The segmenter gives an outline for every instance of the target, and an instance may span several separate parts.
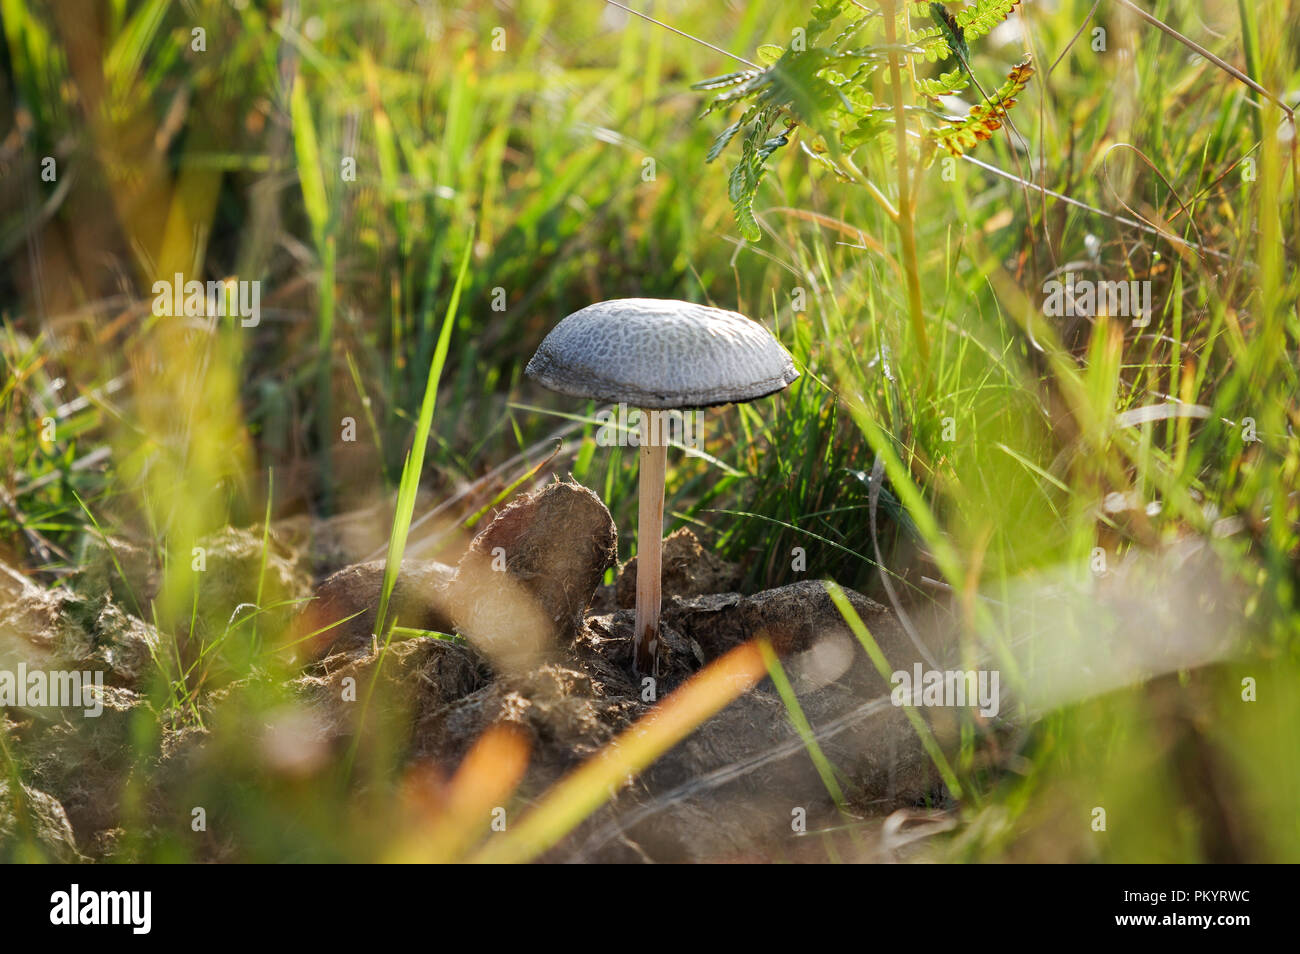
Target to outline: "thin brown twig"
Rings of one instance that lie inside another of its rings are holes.
[[[1226,260],[1231,259],[1229,255],[1192,242],[1139,221],[1134,220],[1109,212],[1017,176],[998,167],[984,162],[965,153],[961,158],[1000,177],[1025,184],[1055,199],[1109,219],[1123,225],[1136,228],[1163,238],[1177,246],[1181,246]]]
[[[1210,51],[1161,21],[1129,0],[1116,0],[1120,5],[1135,12],[1140,17],[1186,46],[1257,93],[1264,96],[1282,109],[1294,128],[1294,111],[1284,101],[1247,75]]]
[[[754,69],[763,69],[760,65],[728,51],[697,37],[676,28],[614,0],[603,0],[605,2],[683,37],[723,55],[736,60]]]

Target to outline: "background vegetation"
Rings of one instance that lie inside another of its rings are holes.
[[[970,43],[970,71],[988,92],[1030,53],[1035,71],[1005,127],[961,161],[911,164],[915,257],[909,262],[888,205],[900,206],[899,152],[885,135],[824,147],[850,130],[800,101],[779,112],[773,136],[797,121],[753,194],[754,234],[738,225],[727,181],[740,141],[706,163],[719,132],[740,114],[700,116],[710,97],[692,84],[763,60],[764,43],[785,49],[811,16],[868,17],[864,39],[885,43],[878,5],[752,1],[643,4],[668,29],[598,0],[494,3],[0,0],[0,318],[0,557],[49,587],[59,585],[104,532],[148,540],[167,566],[157,603],[139,610],[172,635],[193,631],[198,580],[187,559],[194,541],[225,526],[376,508],[376,548],[384,545],[441,331],[448,331],[415,516],[442,504],[439,528],[464,524],[566,440],[551,465],[600,492],[622,529],[634,526],[635,459],[594,446],[591,412],[527,383],[521,370],[545,332],[571,310],[623,295],[686,298],[738,309],[772,327],[807,373],[777,400],[709,412],[708,458],[676,459],[667,510],[744,566],[746,592],[816,575],[885,599],[875,546],[908,606],[941,598],[972,640],[995,653],[1006,625],[994,605],[1033,572],[1089,572],[1099,546],[1110,566],[1190,540],[1205,542],[1221,562],[1224,588],[1243,591],[1242,662],[1171,677],[1198,690],[1194,713],[1163,718],[1168,679],[1058,707],[993,756],[974,722],[953,759],[964,788],[940,856],[964,859],[1231,860],[1300,858],[1297,563],[1300,527],[1295,128],[1286,109],[1300,100],[1300,17],[1290,3],[1149,1],[1040,0]],[[229,786],[257,858],[375,858],[389,843],[340,779],[328,796],[241,772],[233,738]],[[262,281],[262,323],[208,328],[151,314],[152,282],[176,274]],[[1069,271],[1095,279],[1152,282],[1152,322],[1044,316],[1042,284]],[[185,722],[185,698],[201,690],[177,657],[157,675],[158,723]],[[274,639],[217,648],[235,675],[280,671]],[[892,133],[893,87],[876,73],[855,105]],[[140,858],[188,858],[181,834],[141,842]],[[1102,803],[1121,823],[1104,842],[1090,837],[1088,809]],[[427,525],[410,538],[425,554],[450,553],[457,535],[431,540]],[[868,485],[878,460],[886,476],[873,533]],[[134,729],[141,766],[159,743],[159,726]],[[1252,707],[1237,702],[1243,672],[1268,688]],[[928,344],[918,339],[907,294],[915,275]],[[958,66],[915,56],[916,77],[934,79]],[[925,4],[905,5],[917,31],[934,26]],[[793,547],[807,549],[807,572],[792,568]],[[341,441],[340,421],[351,417],[358,440]],[[1190,772],[1188,750],[1215,754]]]

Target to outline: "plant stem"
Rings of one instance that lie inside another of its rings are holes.
[[[930,353],[930,346],[922,306],[914,227],[915,211],[907,137],[906,115],[896,36],[895,0],[884,0],[884,20],[886,40],[890,47],[889,59],[897,142],[897,168],[899,199],[895,221],[899,231],[907,288],[909,311],[913,333],[924,369],[928,372]]]
[[[661,602],[661,565],[664,495],[667,446],[655,438],[654,428],[650,428],[651,435],[639,451],[639,483],[638,540],[634,642],[636,671],[642,675],[655,675],[657,656]]]

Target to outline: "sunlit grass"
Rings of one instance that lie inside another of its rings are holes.
[[[525,860],[556,844],[616,788],[750,683],[771,675],[833,800],[845,798],[775,660],[747,650],[726,693],[708,677],[669,696],[660,714],[562,782],[505,834],[482,843],[465,834],[514,791],[528,747],[504,734],[481,738],[440,800],[416,810],[419,844],[373,839],[343,771],[306,784],[266,781],[205,708],[214,688],[244,683],[250,717],[283,700],[264,683],[293,675],[292,653],[267,620],[284,607],[264,585],[276,519],[297,513],[338,514],[380,502],[386,558],[376,642],[417,637],[388,607],[422,502],[461,498],[446,521],[468,531],[539,474],[573,472],[629,527],[635,506],[635,456],[595,446],[593,408],[577,413],[522,380],[522,364],[562,315],[597,300],[637,294],[713,301],[765,321],[791,350],[805,375],[779,399],[712,412],[705,456],[675,455],[669,522],[697,526],[743,566],[746,593],[816,575],[887,601],[880,564],[907,605],[943,599],[967,659],[985,654],[1017,680],[1004,601],[1025,574],[1062,567],[1083,572],[1099,546],[1111,561],[1194,537],[1210,545],[1245,598],[1242,672],[1217,667],[1195,685],[1216,703],[1213,735],[1233,805],[1256,814],[1277,859],[1297,857],[1295,727],[1300,457],[1294,129],[1277,105],[1116,3],[1101,5],[1106,50],[1095,50],[1090,29],[1065,53],[1093,3],[1026,4],[1023,32],[974,45],[973,70],[994,81],[1027,50],[1039,69],[1011,119],[1029,152],[1008,132],[979,147],[976,159],[1071,198],[1071,205],[970,164],[903,169],[889,150],[856,157],[867,186],[837,180],[793,146],[782,151],[757,196],[760,242],[738,239],[724,170],[704,162],[717,130],[689,83],[734,68],[729,58],[602,4],[300,4],[296,20],[200,1],[208,49],[196,53],[184,4],[113,2],[99,24],[74,23],[53,4],[2,3],[10,70],[0,107],[20,118],[0,197],[0,253],[9,267],[0,313],[0,558],[54,587],[95,540],[130,535],[163,557],[159,594],[127,609],[158,628],[155,726],[131,726],[132,758],[143,767],[160,753],[161,728],[203,724],[236,768],[233,782],[199,777],[193,798],[230,804],[256,857]],[[1016,771],[994,777],[975,765],[987,730],[964,716],[958,750],[944,752],[909,708],[962,819],[947,857],[1206,861],[1189,784],[1142,685],[1050,712],[1016,742]],[[1289,4],[1204,3],[1195,18],[1169,0],[1142,6],[1245,71],[1261,87],[1294,101],[1296,13]],[[261,325],[182,323],[148,314],[150,282],[175,271],[264,282]],[[1042,282],[1071,262],[1107,278],[1151,280],[1157,308],[1143,329],[1119,317],[1067,324],[1042,314]],[[740,56],[789,40],[809,5],[655,5],[655,16]],[[248,613],[211,609],[193,548],[224,525],[249,526],[262,542]],[[405,777],[399,741],[367,761],[367,799],[393,798]],[[1104,800],[1124,822],[1106,842],[1065,836]],[[196,851],[183,837],[129,833],[146,858],[186,860]],[[95,41],[84,49],[104,89],[88,88],[69,52],[83,31]],[[1132,494],[1142,505],[1123,519],[1101,507],[1108,494]],[[906,180],[916,208],[904,231],[890,213]],[[1255,708],[1232,703],[1243,672],[1261,681]],[[1130,427],[1120,414],[1159,404],[1176,410]],[[58,159],[58,180],[40,180],[44,155]],[[870,655],[871,637],[849,612],[848,624]],[[1072,803],[1085,780],[1097,782],[1090,804]],[[343,418],[356,422],[357,441],[339,439]],[[793,569],[792,548],[807,550],[808,570]],[[573,423],[559,450],[545,436]],[[883,473],[871,527],[870,486]],[[119,584],[131,575],[107,550]]]

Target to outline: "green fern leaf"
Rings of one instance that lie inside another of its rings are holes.
[[[714,162],[743,126],[745,120],[743,116],[742,119],[737,121],[722,131],[716,138],[706,157],[706,163]]]
[[[1020,2],[1020,0],[979,0],[974,4],[959,12],[955,18],[967,41],[979,38],[989,33],[1000,23],[1006,19]]]
[[[1023,91],[1034,71],[1030,57],[1026,58],[1009,72],[1007,79],[987,102],[976,104],[963,119],[927,131],[925,138],[925,159],[930,162],[940,148],[958,157],[991,137],[1001,127],[1009,109],[1016,103],[1018,95]]]

